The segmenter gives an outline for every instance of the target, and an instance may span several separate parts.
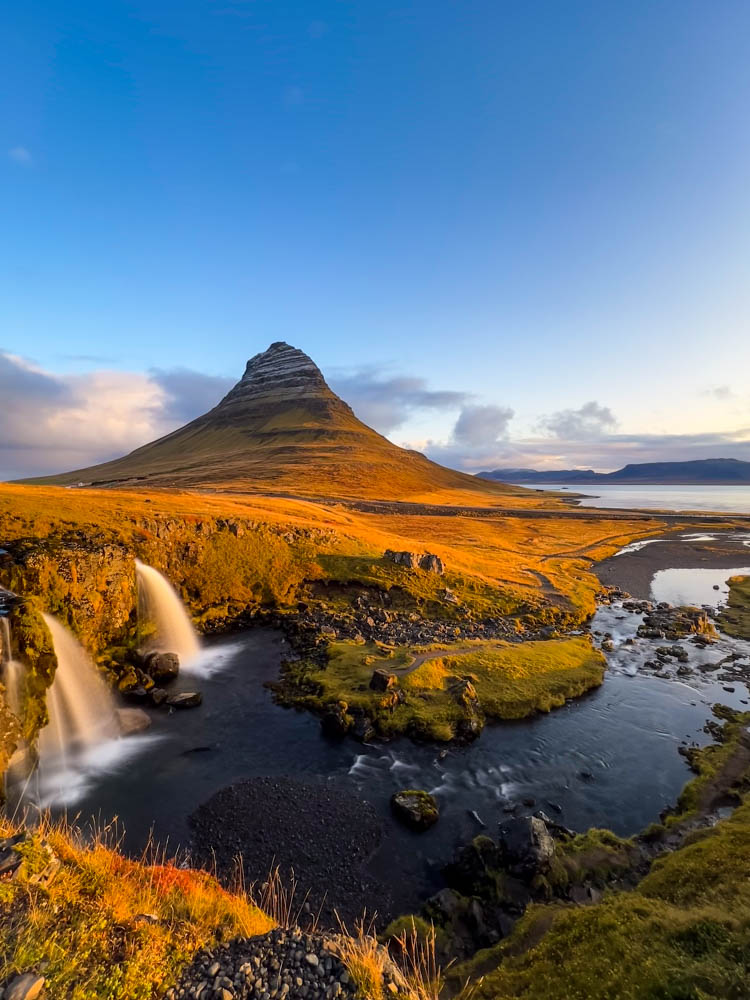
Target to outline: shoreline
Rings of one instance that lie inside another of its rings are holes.
[[[667,569],[731,569],[750,563],[750,548],[739,539],[728,536],[722,537],[718,532],[712,540],[685,539],[683,534],[666,533],[655,538],[653,542],[636,551],[612,556],[594,565],[591,569],[603,585],[618,588],[641,600],[649,599],[651,595],[651,583],[656,572]]]

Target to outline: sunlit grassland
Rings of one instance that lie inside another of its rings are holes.
[[[426,514],[363,513],[335,503],[315,503],[301,499],[268,496],[155,491],[148,493],[2,485],[0,489],[0,541],[57,536],[66,531],[81,531],[87,538],[123,543],[141,551],[160,547],[148,534],[155,523],[177,519],[188,529],[208,520],[232,518],[255,525],[263,524],[276,529],[314,529],[319,536],[314,543],[314,555],[320,566],[319,576],[358,578],[354,561],[347,566],[345,560],[378,560],[386,548],[436,552],[443,559],[454,580],[481,607],[490,591],[502,588],[515,601],[543,596],[584,615],[594,611],[594,596],[599,586],[590,569],[593,562],[607,557],[632,540],[655,533],[660,527],[659,521],[622,521],[565,519],[551,509],[548,517],[529,519],[497,515],[437,516]],[[268,595],[292,595],[296,584],[310,567],[307,553],[281,589],[269,580]],[[244,580],[242,565],[233,575],[241,588]],[[279,575],[275,563],[267,572]],[[532,494],[534,506],[544,502]],[[256,572],[251,586],[261,578]]]
[[[44,970],[49,996],[78,1000],[147,1000],[169,986],[197,949],[233,936],[263,934],[274,924],[243,892],[229,893],[208,873],[181,868],[161,857],[153,864],[123,857],[107,830],[86,844],[75,830],[62,825],[42,823],[18,849],[25,860],[14,878],[0,881],[0,979],[30,968]],[[47,884],[39,881],[55,856],[61,863]],[[0,819],[0,837],[16,831],[12,823]]]

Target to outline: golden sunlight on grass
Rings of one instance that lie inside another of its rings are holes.
[[[227,892],[209,873],[182,868],[162,856],[152,862],[127,859],[118,851],[113,829],[102,830],[88,844],[74,828],[44,820],[17,848],[24,860],[15,877],[0,881],[0,980],[30,968],[43,970],[50,996],[81,1000],[147,1000],[170,985],[197,949],[236,935],[248,936],[266,933],[275,923],[244,894]],[[0,821],[0,836],[10,836],[18,831],[6,820]]]

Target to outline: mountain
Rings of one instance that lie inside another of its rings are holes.
[[[597,473],[592,470],[559,470],[545,471],[516,468],[504,468],[479,473],[478,477],[490,481],[511,483],[544,484],[595,484],[712,485],[750,484],[750,462],[733,459],[714,459],[674,462],[631,464],[611,473]]]
[[[488,485],[475,477],[447,469],[432,462],[420,453],[400,448],[361,422],[349,407],[328,387],[320,370],[305,353],[280,341],[249,360],[242,378],[214,408],[179,429],[116,460],[64,474],[26,481],[45,484],[147,487],[206,487],[283,492],[304,495],[397,499],[444,490],[469,492],[491,498],[524,490]]]

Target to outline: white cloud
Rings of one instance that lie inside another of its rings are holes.
[[[509,424],[514,415],[514,411],[510,408],[493,405],[473,405],[463,407],[454,427],[453,432],[453,440],[459,444],[472,447],[493,444],[506,436]]]
[[[577,409],[565,409],[541,418],[539,425],[542,430],[562,440],[597,438],[608,431],[613,431],[617,425],[617,421],[611,410],[595,401],[589,401]]]
[[[80,375],[59,375],[51,373],[16,355],[0,351],[0,398],[2,402],[2,436],[0,440],[0,480],[72,470],[117,457],[174,429],[217,403],[232,381],[182,369],[139,373],[102,370]]]
[[[20,165],[29,166],[32,164],[33,160],[31,153],[26,147],[20,146],[16,146],[9,149],[7,154],[9,158]]]

